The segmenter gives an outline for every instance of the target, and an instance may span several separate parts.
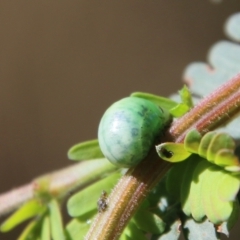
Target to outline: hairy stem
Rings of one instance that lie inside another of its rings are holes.
[[[128,171],[120,180],[109,197],[109,207],[107,211],[103,213],[99,213],[93,222],[87,235],[84,239],[88,240],[111,240],[118,239],[124,228],[130,219],[134,214],[144,198],[168,170],[171,166],[171,164],[162,160],[160,160],[153,148],[147,157],[137,166],[128,170]],[[214,129],[227,121],[237,113],[240,111],[240,74],[223,85],[202,101],[188,113],[178,120],[174,122],[167,131],[163,140],[178,142],[183,142],[185,136],[188,130],[195,128],[202,134]]]
[[[72,165],[72,166],[41,176],[35,179],[30,183],[2,194],[0,194],[0,216],[11,212],[19,207],[24,203],[36,197],[49,196],[53,196],[57,198],[61,198],[65,197],[68,193],[73,191],[77,188],[82,188],[93,183],[101,178],[103,174],[111,173],[117,169],[114,165],[110,164],[106,159],[100,159],[98,160],[91,160]]]
[[[7,192],[0,195],[0,216],[8,213],[14,210],[26,202],[34,197],[33,185],[30,183],[25,185]]]
[[[199,132],[203,134],[218,127],[223,124],[230,120],[235,114],[239,112],[240,108],[240,73],[230,80],[223,84],[216,90],[206,97],[188,113],[183,116],[174,123],[169,130],[169,135],[173,138],[175,142],[181,142],[183,141],[187,131],[188,131],[192,128],[196,128]]]

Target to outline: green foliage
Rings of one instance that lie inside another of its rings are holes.
[[[119,172],[117,172],[103,179],[80,191],[76,193],[68,200],[67,205],[67,209],[70,216],[75,218],[69,222],[66,227],[67,236],[69,237],[69,240],[74,240],[83,239],[87,232],[90,226],[91,221],[97,212],[97,202],[100,196],[102,191],[110,192],[113,187],[121,175]]]
[[[55,199],[52,199],[49,204],[50,221],[51,235],[52,239],[61,240],[65,240],[65,236],[64,231],[62,217],[59,204]],[[45,227],[44,224],[43,226]]]
[[[28,219],[33,218],[25,228],[17,240],[36,240],[39,236],[39,239],[43,240],[52,239],[65,239],[65,235],[62,220],[62,215],[60,209],[59,203],[55,199],[51,199],[48,205],[48,209],[45,204],[41,203],[37,200],[34,199],[29,201],[18,210],[3,223],[1,227],[1,231],[8,231],[12,229],[24,221]]]
[[[169,111],[172,115],[172,116],[176,117],[180,117],[184,115],[187,112],[193,107],[193,102],[191,94],[187,86],[185,84],[184,86],[179,92],[179,94],[181,102],[177,104],[177,106],[169,110]]]
[[[103,155],[101,150],[100,149],[99,144],[97,139],[93,140],[92,140],[80,143],[75,145],[69,149],[68,154],[68,158],[71,160],[78,160],[76,161],[83,160],[90,160],[95,159],[104,158],[104,155]]]
[[[147,240],[146,236],[145,236],[143,231],[140,229],[138,228],[140,227],[131,220],[127,226],[124,230],[121,236],[120,235],[120,240],[132,240],[136,239],[141,240]]]
[[[97,202],[97,201],[103,190],[107,192],[111,192],[110,191],[114,186],[121,175],[120,173],[115,173],[103,179],[80,191],[75,194],[68,200],[67,205],[68,213],[73,217],[80,217],[92,212],[96,213],[97,209],[96,210]]]
[[[21,223],[29,219],[38,214],[43,213],[46,209],[46,208],[42,203],[35,199],[30,201],[25,204],[14,213],[7,219],[5,221],[1,226],[1,230],[2,232],[6,232],[11,230]]]
[[[182,89],[179,92],[179,93],[182,103],[186,105],[186,107],[187,105],[189,109],[193,108],[194,106],[191,93],[190,93],[189,89],[185,84]]]
[[[222,167],[226,170],[233,172],[240,172],[240,163],[238,158],[234,152],[236,147],[235,142],[232,137],[228,134],[224,133],[213,132],[209,132],[202,136],[200,134],[197,130],[193,129],[188,132],[184,140],[184,144],[167,142],[161,144],[156,146],[156,150],[159,156],[163,159],[170,162],[179,162],[184,160],[188,158],[192,152],[193,153],[197,154],[212,163]]]
[[[133,219],[134,219],[134,221],[139,228],[146,232],[149,232],[155,234],[159,234],[163,232],[166,224],[164,222],[157,214],[152,213],[146,208],[142,208],[138,210],[138,211],[135,215]]]
[[[1,231],[3,232],[11,230],[26,220],[32,219],[24,229],[18,239],[21,240],[34,240],[39,239],[43,240],[52,239],[65,239],[65,230],[62,221],[60,200],[58,202],[56,191],[52,194],[49,190],[51,175],[44,175],[34,180],[36,188],[35,191],[35,198],[26,203],[8,218],[1,226]],[[73,183],[76,185],[87,188],[89,186],[95,181],[97,185],[99,179],[105,178],[116,171],[117,168],[104,159],[99,159],[81,163],[73,172],[71,167],[69,174],[79,175],[78,183]],[[60,198],[67,195],[61,192],[65,188],[59,188]],[[94,200],[94,213],[96,213],[96,200]],[[110,177],[110,184],[112,189],[114,183]],[[84,202],[84,206],[88,206],[88,202]],[[36,192],[40,190],[40,193]],[[68,191],[70,186],[67,189]]]
[[[38,220],[40,219],[35,219],[29,222],[21,234],[18,238],[18,240],[38,240],[40,236],[41,221]]]
[[[91,221],[83,221],[76,218],[74,218],[67,224],[66,229],[66,233],[68,237],[68,240],[75,240],[84,239],[84,237],[89,229]]]
[[[205,215],[212,223],[217,224],[228,221],[235,207],[239,205],[236,196],[239,190],[240,180],[239,176],[232,175],[230,172],[226,171],[220,168],[194,154],[191,158],[183,162],[176,164],[169,172],[167,178],[167,188],[170,194],[180,200],[182,207],[184,213],[189,216],[191,215],[196,221],[202,221]],[[177,175],[173,174],[180,169],[182,170],[183,177],[179,174]],[[172,183],[177,183],[176,186]]]
[[[41,236],[40,239],[43,240],[51,240],[51,232],[50,225],[51,227],[50,223],[50,219],[48,215],[46,215],[43,220],[41,232]]]
[[[147,93],[139,92],[135,92],[131,94],[131,96],[145,99],[150,101],[154,103],[164,109],[168,111],[174,117],[180,117],[182,116],[192,108],[193,106],[192,98],[188,88],[185,86],[179,91],[180,99],[180,103],[174,101],[168,98],[164,98],[164,97],[151,94]]]
[[[145,99],[150,101],[154,103],[162,108],[166,109],[164,110],[169,110],[177,106],[179,104],[171,99],[156,95],[148,93],[140,92],[135,92],[130,95],[130,96],[135,97],[137,97]]]
[[[202,143],[204,139],[198,131],[194,129],[191,129],[187,134],[184,140],[184,146],[187,151],[193,153],[199,154],[199,150],[200,151],[203,149],[199,146],[201,146],[201,141],[202,139]],[[206,145],[206,148],[208,148],[210,144],[210,141],[208,145]]]
[[[156,150],[160,158],[173,163],[182,161],[188,158],[191,154],[191,152],[187,151],[184,146],[184,145],[180,143],[166,142],[156,146]]]

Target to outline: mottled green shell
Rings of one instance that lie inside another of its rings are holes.
[[[168,113],[150,101],[141,98],[133,97],[128,97],[116,102],[107,109],[102,118],[99,126],[98,133],[99,144],[104,156],[114,164],[121,167],[130,167],[135,165],[141,161],[146,156],[155,140],[161,133],[167,122],[171,119]]]

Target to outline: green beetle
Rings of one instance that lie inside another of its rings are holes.
[[[98,131],[98,138],[100,147],[105,157],[114,164],[121,167],[131,167],[137,165],[148,153],[151,147],[159,136],[163,129],[168,125],[172,118],[168,111],[166,111],[150,101],[142,98],[134,97],[127,97],[120,100],[111,105],[106,111],[101,119]]]

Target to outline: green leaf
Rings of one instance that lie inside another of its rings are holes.
[[[183,144],[180,143],[166,142],[156,146],[156,150],[160,158],[162,158],[162,159],[173,163],[182,161],[189,157],[191,154],[190,152],[185,149]]]
[[[127,226],[124,230],[120,238],[120,240],[128,239],[147,240],[146,236],[143,233],[136,225],[132,220],[131,220]]]
[[[54,199],[52,199],[49,203],[50,220],[51,230],[51,235],[53,240],[65,240],[65,237],[63,227],[62,219],[60,210],[58,202]]]
[[[185,104],[184,103],[180,103],[178,104],[174,107],[169,110],[169,111],[171,114],[172,115],[175,117],[180,117],[182,116],[189,111],[189,107]]]
[[[182,89],[179,92],[182,102],[183,103],[190,109],[194,106],[192,99],[192,97],[188,87],[185,84]]]
[[[166,181],[166,188],[168,192],[171,196],[177,200],[180,200],[181,187],[184,176],[186,174],[187,167],[189,160],[186,160],[186,161],[174,164],[172,168],[168,171]]]
[[[50,220],[48,215],[46,215],[43,219],[41,233],[41,240],[51,240],[50,224]]]
[[[24,229],[23,231],[17,239],[18,240],[35,240],[37,239],[39,235],[39,231],[41,224],[41,219],[35,219],[31,221],[30,221]]]
[[[135,214],[133,219],[136,224],[138,227],[146,232],[148,232],[158,234],[162,233],[164,230],[166,225],[160,217],[155,214],[152,213],[145,209],[146,210],[141,210],[141,209]]]
[[[92,140],[80,143],[75,145],[69,149],[68,154],[68,158],[71,160],[78,160],[76,161],[83,160],[88,160],[93,159],[104,158],[104,156],[102,153],[97,139],[93,140]]]
[[[214,162],[216,164],[223,167],[227,167],[226,170],[228,169],[228,166],[232,166],[236,167],[235,170],[239,172],[240,171],[239,160],[234,154],[233,150],[225,149],[221,149],[223,150],[218,151],[215,157]]]
[[[166,98],[159,96],[147,93],[139,92],[135,92],[130,95],[133,97],[137,97],[146,99],[152,101],[152,102],[170,112],[172,116],[177,117],[179,117],[183,115],[188,111],[189,111],[189,107],[188,104],[190,104],[189,101],[188,97],[186,96],[187,94],[185,90],[182,91],[184,91],[183,96],[185,102],[183,103],[178,103],[168,98]]]
[[[90,226],[90,222],[92,221],[82,221],[78,219],[75,218],[68,223],[66,227],[66,232],[69,240],[77,240],[84,239],[84,238],[87,233]]]
[[[168,98],[163,97],[147,93],[139,92],[135,92],[130,95],[130,96],[135,97],[143,98],[151,101],[157,105],[167,110],[169,110],[177,106],[178,104],[178,103]]]
[[[30,200],[30,201],[26,203],[21,207],[7,219],[4,222],[1,226],[1,228],[0,228],[2,232],[6,232],[9,231],[24,221],[42,212],[47,208],[39,202],[40,201],[33,199],[35,200]]]
[[[120,240],[135,240],[127,235],[127,234],[123,233],[120,238]]]
[[[175,196],[176,200],[180,198],[184,213],[189,216],[192,215],[198,221],[202,220],[204,216],[207,216],[209,220],[216,224],[229,220],[234,207],[234,202],[240,186],[240,182],[238,174],[235,176],[219,167],[201,158],[196,155],[192,155],[189,159],[181,163],[178,163],[174,165],[167,175],[166,183],[167,189],[171,195]]]
[[[202,157],[206,159],[207,159],[207,155],[208,149],[212,139],[216,134],[216,132],[212,131],[207,133],[202,137],[199,147],[199,149],[198,154]]]
[[[190,197],[190,203],[191,213],[193,217],[196,221],[201,221],[205,215],[205,212],[203,203],[201,195],[202,190],[202,186],[201,182],[202,182],[205,176],[204,174],[206,169],[209,167],[209,162],[205,161],[200,161],[197,165],[193,173],[193,178],[191,182],[190,190],[190,194],[189,199]]]
[[[240,172],[240,164],[238,158],[234,155],[235,143],[233,139],[230,135],[225,133],[211,132],[206,133],[202,138],[200,134],[197,130],[190,130],[187,134],[184,140],[184,146],[188,152],[198,153],[201,156],[205,158],[209,161],[217,165],[222,167],[227,170],[233,172]]]
[[[120,236],[119,240],[133,240],[135,239],[130,237],[126,234],[124,233]]]
[[[183,175],[181,187],[180,198],[182,206],[182,209],[185,214],[189,216],[191,214],[191,210],[190,193],[190,189],[191,183],[193,179],[193,174],[195,169],[197,165],[201,160],[201,158],[196,155],[191,155],[188,161],[187,160],[187,164],[184,176]]]
[[[198,155],[198,151],[202,136],[201,135],[197,130],[193,129],[191,130],[187,133],[185,138],[184,141],[184,146],[186,150],[192,153],[197,153]]]
[[[214,162],[215,156],[218,151],[222,149],[230,149],[234,150],[236,146],[234,141],[230,135],[225,133],[217,133],[212,139],[209,146],[207,153],[207,159],[212,162]]]
[[[200,223],[194,221],[193,219],[189,218],[187,218],[183,226],[183,232],[186,239],[191,240],[219,240],[220,238],[220,234],[216,232],[215,228],[213,224],[207,220],[204,221]]]
[[[102,191],[104,190],[108,192],[110,192],[119,178],[121,177],[120,173],[115,173],[97,182],[86,188],[75,194],[68,200],[67,205],[68,212],[70,216],[74,217],[78,217],[82,215],[86,214],[90,211],[96,210],[97,204],[97,202]]]
[[[233,203],[230,201],[222,201],[219,197],[218,190],[220,186],[219,185],[219,181],[223,178],[226,173],[223,171],[219,171],[219,167],[213,166],[212,167],[205,169],[205,173],[203,179],[200,183],[202,186],[201,197],[202,199],[205,212],[206,215],[210,221],[216,224],[226,221],[227,221],[231,214],[233,207]]]
[[[217,190],[218,197],[223,201],[235,201],[235,199],[240,187],[240,180],[238,175],[238,177],[230,174],[225,173],[227,172],[221,172],[223,173],[221,178],[219,179],[218,180],[218,184],[219,188]]]

